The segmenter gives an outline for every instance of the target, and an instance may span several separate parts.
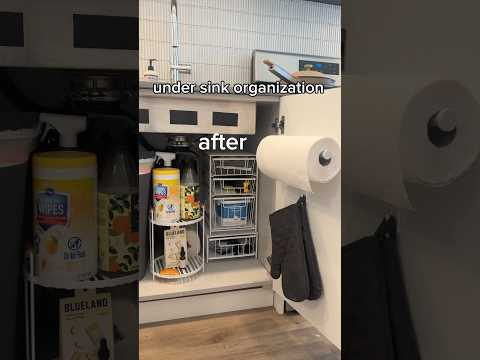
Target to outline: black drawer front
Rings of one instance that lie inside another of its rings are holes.
[[[73,14],[74,40],[74,48],[93,48],[110,49],[133,50],[138,50],[139,46],[139,33],[138,29],[139,25],[138,18],[132,17],[111,16],[87,15]]]
[[[234,127],[238,126],[238,113],[213,112],[213,125],[216,126],[230,126]]]
[[[9,12],[0,12],[0,46],[23,47],[24,45],[24,38],[23,17],[23,13]]]
[[[173,110],[170,110],[170,124],[175,125],[197,125],[198,123],[198,115],[196,111]]]

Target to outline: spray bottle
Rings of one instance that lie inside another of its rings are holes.
[[[166,152],[155,152],[155,156],[156,160],[155,163],[155,167],[161,167],[172,168],[173,161],[175,161],[176,157],[176,153]]]
[[[104,154],[99,185],[99,267],[101,271],[113,275],[120,275],[137,272],[139,268],[139,254],[138,191],[138,177],[135,164],[135,160],[132,155],[126,139],[130,138],[127,130],[118,128],[109,132],[105,138],[108,144],[108,149]]]
[[[77,140],[78,134],[85,131],[87,126],[86,116],[69,115],[46,113],[41,113],[39,117],[40,123],[44,125],[44,130],[40,140],[42,150],[73,149],[77,147]]]

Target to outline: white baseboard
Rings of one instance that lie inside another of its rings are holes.
[[[283,315],[285,312],[286,303],[283,297],[277,293],[275,292],[273,292],[273,305],[275,310],[279,315]]]
[[[139,317],[140,325],[203,316],[258,308],[273,307],[273,292],[271,287],[255,287],[257,288],[242,289],[199,295],[148,301],[140,301],[139,306]]]

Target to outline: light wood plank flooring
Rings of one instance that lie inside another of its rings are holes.
[[[294,313],[286,315],[278,315],[271,308],[258,310],[248,311],[184,321],[143,327],[140,332],[140,360],[149,360],[265,360],[269,359],[282,360],[337,360],[341,358],[337,349],[332,345],[300,316]]]

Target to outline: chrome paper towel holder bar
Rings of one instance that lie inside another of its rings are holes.
[[[456,136],[457,130],[457,122],[456,115],[455,111],[449,108],[443,108],[435,113],[428,122],[427,127],[427,135],[430,141],[434,146],[439,147],[445,147],[451,144],[454,140]]]
[[[332,157],[331,153],[327,150],[322,150],[319,156],[319,161],[320,165],[324,167],[328,166],[331,162],[332,161]]]

